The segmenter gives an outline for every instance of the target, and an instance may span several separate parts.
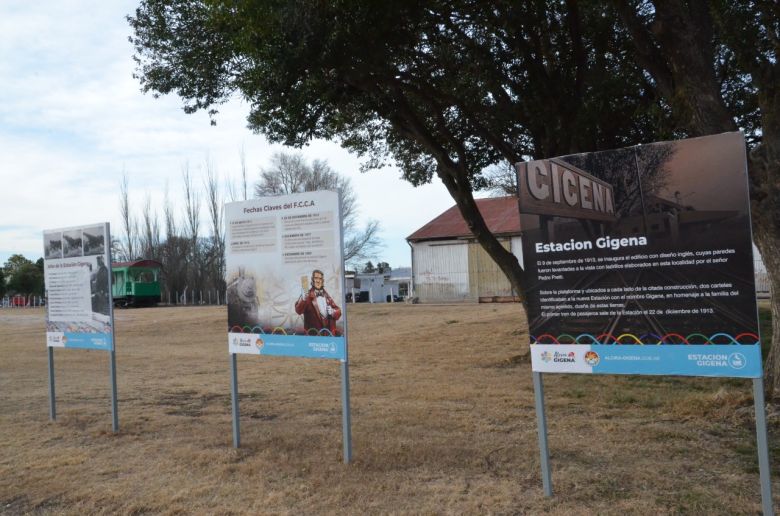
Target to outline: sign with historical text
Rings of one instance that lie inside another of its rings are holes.
[[[646,145],[610,151],[579,154],[518,165],[519,204],[524,223],[523,246],[533,370],[543,372],[609,373],[747,377],[761,377],[761,354],[757,318],[744,136],[739,132]]]
[[[52,347],[79,348],[113,350],[114,343],[113,332],[111,278],[110,234],[108,222],[83,226],[44,231],[44,278],[47,304],[46,332],[47,346]]]
[[[319,191],[300,194],[264,198],[226,204],[226,271],[228,314],[228,340],[230,353],[242,353],[344,359],[346,355],[342,246],[340,204],[338,192]]]

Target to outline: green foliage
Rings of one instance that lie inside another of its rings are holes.
[[[445,165],[462,167],[471,188],[484,187],[483,170],[503,159],[516,161],[523,155],[552,155],[614,147],[636,142],[665,124],[664,108],[649,91],[646,77],[634,64],[626,44],[628,35],[603,8],[590,7],[569,11],[562,3],[492,2],[394,2],[381,5],[361,2],[290,2],[220,1],[211,2],[146,0],[129,20],[133,29],[139,77],[145,90],[164,94],[175,92],[184,100],[186,112],[205,109],[214,115],[218,106],[236,92],[250,102],[249,125],[273,141],[301,147],[313,138],[337,138],[350,149],[368,157],[368,166],[380,166],[390,155],[414,185],[426,182]]]
[[[376,268],[370,259],[365,265],[362,272],[367,273],[371,273],[376,272]]]
[[[7,289],[9,293],[29,295],[43,295],[44,286],[43,277],[43,260],[39,259],[37,262],[33,262],[18,253],[10,257],[6,262],[4,268],[4,272],[7,277]]]
[[[2,268],[0,268],[0,297],[4,297],[6,290],[6,281],[4,273]]]

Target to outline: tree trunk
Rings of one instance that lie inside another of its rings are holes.
[[[440,172],[438,175],[455,201],[459,211],[476,239],[505,275],[525,308],[527,308],[523,278],[523,271],[515,255],[502,246],[498,240],[489,229],[482,216],[473,197],[471,188],[461,188],[458,179],[466,180],[458,171]]]
[[[751,202],[753,227],[755,242],[760,251],[767,270],[770,286],[770,301],[772,317],[772,334],[771,347],[765,359],[764,371],[766,392],[769,398],[780,397],[780,135],[773,130],[772,123],[764,135],[763,142],[750,155]]]

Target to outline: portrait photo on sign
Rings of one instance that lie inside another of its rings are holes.
[[[333,268],[312,269],[308,267],[286,267],[282,270],[271,270],[267,267],[254,267],[248,263],[228,271],[227,303],[229,328],[236,331],[315,336],[319,335],[336,336],[343,334],[341,299],[341,273]]]

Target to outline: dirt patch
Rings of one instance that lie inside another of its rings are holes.
[[[232,449],[229,360],[224,309],[214,307],[117,310],[117,361],[120,433],[112,434],[106,352],[55,349],[58,422],[48,421],[47,368],[42,309],[0,311],[0,331],[3,337],[0,365],[0,508],[1,514],[173,514],[177,513],[286,514],[452,514],[755,514],[761,510],[749,381],[698,378],[544,375],[555,496],[548,500],[542,493],[528,345],[524,317],[518,305],[360,305],[349,306],[354,463],[342,464],[340,369],[336,361],[248,356],[238,356],[242,448]],[[777,411],[770,410],[775,494],[778,490]]]

